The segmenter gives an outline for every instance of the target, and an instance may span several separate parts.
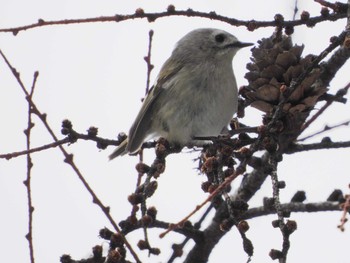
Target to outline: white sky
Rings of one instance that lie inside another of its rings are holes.
[[[43,27],[19,33],[16,37],[11,34],[0,33],[0,48],[21,74],[21,78],[27,87],[31,86],[34,71],[40,71],[34,98],[39,109],[47,114],[49,123],[59,137],[61,121],[66,118],[70,119],[77,131],[83,132],[91,126],[99,127],[99,136],[114,138],[118,132],[128,130],[141,105],[140,100],[144,94],[146,78],[146,65],[142,58],[147,54],[149,29],[155,30],[152,54],[152,62],[155,66],[151,76],[153,81],[163,62],[167,59],[176,41],[191,30],[200,27],[216,27],[232,32],[242,41],[254,42],[271,34],[272,28],[248,32],[244,27],[236,28],[224,23],[204,19],[180,17],[162,18],[153,23],[141,20],[123,22]],[[63,157],[57,148],[32,155],[34,166],[32,173],[32,191],[34,206],[34,241],[36,262],[58,262],[61,255],[67,253],[77,260],[91,254],[91,247],[97,244],[108,245],[96,235],[104,225],[112,229],[100,209],[92,203],[91,198],[70,167],[63,163]],[[3,2],[0,12],[0,28],[31,24],[40,18],[47,20],[93,17],[132,13],[140,6],[147,12],[164,11],[170,2],[178,9],[192,8],[201,11],[210,11],[240,19],[271,20],[276,13],[282,13],[287,20],[292,18],[295,1],[261,1],[257,0],[235,1],[96,1],[85,0],[67,1],[16,1]],[[336,187],[347,191],[349,180],[349,149],[303,153],[285,157],[279,172],[280,179],[287,181],[287,188],[281,191],[281,200],[287,202],[297,190],[306,190],[309,202],[324,201]],[[92,142],[80,142],[65,148],[74,155],[74,159],[86,179],[105,205],[110,206],[113,217],[118,222],[126,217],[131,211],[126,197],[133,191],[136,180],[135,166],[137,157],[124,157],[108,163],[107,158],[112,148],[100,152]],[[26,189],[22,183],[26,176],[26,161],[24,156],[10,161],[0,160],[0,205],[1,209],[0,230],[1,257],[4,262],[29,262],[28,243],[24,237],[27,232],[27,208]],[[349,231],[342,233],[337,230],[341,212],[317,214],[292,214],[292,219],[297,220],[298,230],[292,236],[288,262],[347,262],[346,248],[350,241]],[[196,154],[187,153],[168,157],[166,171],[158,180],[158,190],[148,203],[157,207],[159,219],[175,222],[184,216],[206,197],[199,185],[206,179],[194,170],[197,164],[192,161]],[[0,140],[0,154],[26,149],[23,131],[27,124],[27,106],[22,92],[4,62],[0,59],[0,117],[2,129]],[[271,223],[275,216],[250,220],[251,229],[247,234],[254,244],[255,252],[252,262],[270,262],[268,255],[271,248],[280,248],[282,242],[279,230],[273,229]],[[294,42],[305,45],[304,54],[312,53],[317,54],[327,46],[329,37],[340,33],[346,23],[345,19],[339,22],[323,23],[313,28],[295,27]],[[236,262],[245,262],[247,257],[243,251],[239,235],[234,229],[220,242],[211,255],[210,262],[226,262],[233,257]],[[171,243],[183,240],[178,234],[169,235],[163,240],[158,239],[159,230],[150,230],[152,245],[161,247],[163,253],[158,257],[147,258],[147,253],[139,252],[144,262],[164,262],[168,259]],[[309,132],[320,130],[326,124],[333,125],[349,119],[349,105],[336,105],[322,116],[311,128]],[[239,52],[234,61],[234,68],[239,86],[245,84],[245,66],[249,59],[249,48]],[[32,131],[32,146],[39,146],[53,141],[36,117],[35,127]],[[335,91],[349,82],[349,62],[331,84],[330,91]],[[268,179],[258,194],[250,203],[251,207],[261,205],[263,196],[271,196],[271,185]],[[320,7],[311,0],[301,1],[300,11],[307,10],[313,15],[318,15]],[[261,121],[261,112],[250,110],[243,122],[253,125],[259,125]],[[341,128],[332,132],[333,141],[349,140],[349,128]],[[134,247],[140,237],[140,232],[127,236]],[[146,160],[151,161],[154,155],[150,150],[146,155]],[[320,141],[321,135],[313,140]]]

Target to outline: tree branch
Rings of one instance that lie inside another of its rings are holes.
[[[183,10],[175,10],[175,6],[169,5],[166,12],[152,13],[146,13],[140,8],[137,9],[134,14],[121,15],[119,14],[112,16],[103,16],[91,18],[58,20],[46,21],[43,19],[39,18],[37,22],[32,24],[9,28],[4,28],[0,29],[0,32],[18,34],[19,32],[41,27],[56,25],[63,25],[78,24],[91,23],[114,22],[119,22],[136,19],[146,19],[150,22],[153,22],[157,19],[167,17],[176,16],[197,17],[220,21],[235,26],[244,26],[248,28],[248,30],[252,31],[259,28],[280,26],[281,27],[291,27],[303,25],[314,26],[318,23],[328,21],[335,21],[346,17],[348,15],[342,9],[337,12],[330,14],[326,16],[322,15],[310,18],[305,21],[305,19],[278,22],[276,21],[257,21],[253,20],[245,21],[232,18],[216,14],[215,12],[205,12],[195,11],[191,9]]]
[[[328,202],[310,203],[306,203],[293,202],[289,203],[281,204],[281,208],[283,211],[312,213],[316,212],[337,211],[341,211],[341,209],[338,202]],[[268,208],[270,207],[260,206],[262,207],[251,208],[238,219],[242,220],[246,220],[259,217],[274,214],[277,212],[273,209]]]
[[[299,152],[312,150],[329,149],[346,148],[350,147],[350,141],[338,142],[334,142],[330,141],[329,137],[326,137],[326,139],[319,143],[305,144],[293,144],[287,149],[285,153],[288,154],[293,154]]]

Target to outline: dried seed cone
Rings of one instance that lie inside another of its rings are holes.
[[[313,55],[301,56],[304,46],[293,45],[291,38],[288,36],[282,36],[278,42],[274,36],[264,39],[258,42],[259,46],[252,49],[252,62],[247,64],[248,73],[244,76],[249,81],[249,86],[242,87],[240,91],[241,96],[245,99],[245,103],[250,105],[266,113],[265,119],[269,119],[272,115],[276,107],[283,97],[283,91],[293,83],[311,64],[314,57]],[[289,133],[290,136],[296,138],[301,126],[317,102],[320,96],[324,94],[327,90],[325,86],[316,85],[321,72],[319,68],[315,68],[305,77],[288,98],[283,107],[284,112],[284,116],[282,131]]]

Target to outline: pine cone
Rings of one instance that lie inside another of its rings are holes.
[[[263,39],[259,43],[259,47],[252,48],[252,63],[246,64],[249,71],[245,76],[249,83],[249,86],[245,86],[240,89],[240,95],[245,99],[245,103],[254,107],[266,113],[265,120],[269,120],[273,114],[276,107],[280,102],[283,97],[283,89],[291,85],[292,81],[297,79],[311,64],[315,56],[309,54],[305,57],[300,57],[305,46],[293,45],[290,36],[282,36],[280,41],[276,42],[275,36]],[[301,82],[291,94],[283,106],[284,116],[282,121],[283,125],[282,131],[285,135],[289,134],[290,139],[294,139],[299,135],[301,126],[317,102],[320,96],[327,91],[326,87],[315,85],[321,73],[319,68],[314,68]]]

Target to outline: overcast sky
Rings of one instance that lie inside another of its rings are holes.
[[[91,126],[99,127],[99,136],[113,139],[121,131],[127,132],[140,107],[146,84],[146,65],[143,58],[147,53],[149,29],[155,30],[151,62],[155,65],[151,78],[153,82],[163,62],[168,58],[176,41],[188,32],[198,27],[212,27],[227,30],[245,42],[257,42],[260,38],[270,36],[274,28],[260,29],[252,32],[223,23],[199,18],[171,17],[157,20],[151,24],[145,20],[44,27],[21,32],[16,37],[9,33],[0,33],[0,48],[19,72],[27,89],[31,86],[34,71],[40,71],[33,100],[40,110],[46,113],[49,124],[60,139],[60,126],[63,119],[70,119],[77,131],[84,132]],[[76,259],[89,256],[94,245],[101,244],[106,247],[107,243],[98,237],[99,230],[104,227],[112,228],[100,209],[92,203],[91,198],[71,168],[63,162],[63,156],[57,148],[33,154],[32,189],[34,208],[34,238],[35,258],[38,263],[57,262],[62,254],[67,253]],[[276,13],[282,13],[288,20],[293,18],[294,1],[269,0],[223,1],[101,1],[79,0],[46,1],[42,0],[26,1],[13,0],[4,2],[0,10],[0,29],[30,24],[40,19],[51,20],[105,16],[133,13],[140,6],[147,12],[164,11],[170,2],[178,9],[192,8],[199,11],[214,11],[219,14],[245,20],[272,20]],[[108,156],[114,149],[98,150],[93,142],[80,142],[67,147],[86,179],[104,204],[111,207],[111,213],[117,222],[127,217],[131,208],[126,198],[134,189],[137,174],[134,168],[138,158],[125,156],[108,163]],[[287,203],[297,190],[306,190],[308,202],[324,201],[336,187],[346,191],[349,180],[349,149],[303,153],[285,157],[280,166],[279,177],[287,183],[287,188],[281,191],[281,200]],[[0,160],[0,204],[1,210],[0,229],[1,259],[5,262],[29,262],[28,242],[25,238],[28,222],[26,189],[22,183],[26,176],[26,160],[25,156],[8,161]],[[341,216],[340,212],[317,214],[292,214],[292,218],[298,222],[298,230],[292,236],[288,262],[347,262],[346,250],[350,241],[349,231],[342,233],[336,228]],[[158,179],[159,188],[148,204],[157,206],[159,219],[176,223],[206,197],[199,185],[206,179],[194,169],[197,165],[193,160],[198,154],[184,150],[185,154],[168,156],[166,172]],[[27,124],[27,106],[23,93],[4,62],[0,59],[0,118],[1,124],[0,153],[7,153],[26,149],[23,131]],[[251,229],[247,234],[254,244],[255,252],[251,262],[272,262],[267,253],[273,248],[280,248],[282,242],[279,230],[272,228],[271,222],[277,216],[270,216],[249,221]],[[297,27],[292,40],[299,44],[305,44],[304,55],[311,53],[317,54],[327,46],[329,38],[340,33],[346,23],[345,19],[337,22],[319,24],[315,28]],[[235,262],[245,262],[247,258],[243,251],[240,238],[236,230],[232,230],[213,251],[209,262],[228,262],[228,258],[236,258]],[[162,249],[162,254],[156,258],[148,258],[147,253],[139,252],[144,262],[165,262],[169,257],[172,242],[182,241],[182,235],[172,234],[161,240],[157,237],[161,230],[149,230],[152,244]],[[321,129],[325,124],[334,125],[349,119],[350,105],[336,105],[319,119],[305,135]],[[249,59],[249,48],[238,53],[233,62],[238,86],[248,83],[243,77],[246,71],[245,66]],[[32,147],[53,142],[40,121],[34,117],[35,125],[32,136]],[[349,82],[349,62],[330,85],[331,92],[339,89]],[[271,184],[269,178],[250,203],[250,207],[262,205],[262,197],[271,195]],[[313,15],[319,15],[320,6],[310,0],[300,1],[299,11],[306,10]],[[260,125],[262,113],[251,108],[243,122],[252,125]],[[349,129],[345,127],[331,132],[333,141],[349,140]],[[135,248],[141,232],[131,234],[128,238]],[[146,162],[154,158],[152,150],[145,153]],[[181,191],[177,188],[184,180],[187,186],[181,185]],[[320,141],[321,135],[310,141]]]

